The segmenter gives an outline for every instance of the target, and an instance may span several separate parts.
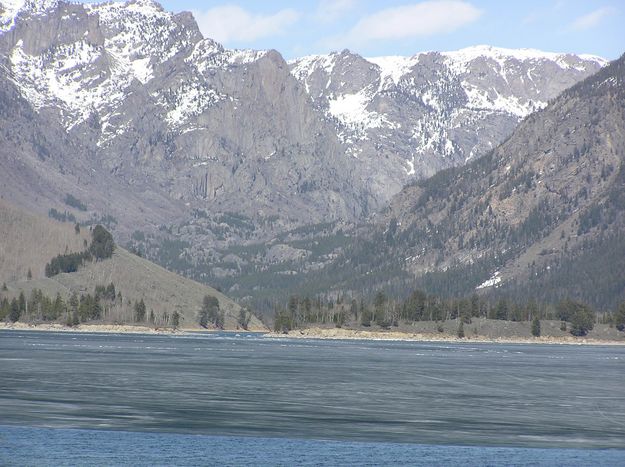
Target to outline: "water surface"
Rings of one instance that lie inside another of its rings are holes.
[[[459,446],[540,448],[572,453],[568,449],[624,448],[625,429],[625,347],[544,345],[458,344],[375,341],[335,341],[268,339],[254,334],[188,335],[181,336],[96,334],[1,331],[0,346],[0,447],[20,426],[30,430],[28,436],[44,436],[32,427],[66,429],[75,436],[87,429],[108,430],[88,436],[115,436],[114,431],[132,432],[169,439],[163,433],[210,435],[205,439],[250,443],[261,438],[277,443],[324,443],[350,449],[354,441],[384,446],[421,445],[421,449],[441,450],[431,445]],[[624,455],[624,451],[580,451],[595,456]],[[60,437],[67,430],[54,430]]]

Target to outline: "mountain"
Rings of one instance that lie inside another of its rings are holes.
[[[304,57],[290,62],[291,72],[304,86],[315,106],[335,127],[340,139],[348,146],[347,153],[370,167],[376,178],[371,185],[376,197],[386,200],[397,192],[410,180],[432,175],[441,169],[463,164],[484,154],[502,142],[523,118],[546,105],[561,92],[604,66],[607,61],[596,56],[548,53],[529,49],[514,50],[483,46],[476,46],[453,52],[427,52],[408,57],[399,56],[364,58],[347,50],[337,53]]]
[[[476,290],[485,293],[500,293],[553,300],[567,296],[582,299],[598,307],[609,308],[625,298],[625,285],[622,272],[625,268],[625,62],[624,56],[592,76],[568,89],[546,107],[525,118],[507,141],[486,155],[462,167],[443,170],[432,177],[405,187],[377,219],[375,228],[360,230],[359,236],[325,273],[337,289],[372,289],[379,287],[399,291],[420,287],[450,295],[466,294]]]
[[[506,139],[520,119],[541,108],[563,90],[601,68],[606,62],[596,57],[478,47],[458,51],[366,59],[348,51],[287,62],[275,51],[230,50],[203,36],[190,13],[171,14],[151,0],[86,4],[52,0],[0,0],[0,180],[3,198],[29,210],[61,219],[74,219],[84,225],[105,224],[119,243],[140,250],[146,257],[197,280],[223,286],[230,296],[268,298],[277,277],[283,285],[298,283],[300,274],[322,270],[350,247],[353,223],[364,223],[409,182],[473,160]]]
[[[367,203],[366,191],[350,177],[350,163],[332,129],[320,120],[280,55],[274,51],[227,50],[210,39],[203,39],[190,13],[170,14],[150,0],[137,0],[124,3],[80,4],[58,1],[16,3],[3,14],[4,31],[0,36],[0,52],[3,57],[3,78],[15,85],[34,111],[59,124],[77,149],[71,157],[77,162],[94,161],[96,176],[112,175],[132,193],[148,193],[143,202],[148,210],[159,210],[159,204],[170,204],[174,213],[185,205],[217,212],[234,211],[259,218],[280,217],[284,223],[332,218],[351,218],[362,213]],[[129,205],[112,205],[106,213],[120,219]],[[139,217],[147,225],[153,220]],[[60,143],[56,137],[50,144]],[[53,158],[58,152],[51,148]]]
[[[197,316],[205,296],[216,297],[224,314],[224,325],[226,329],[238,329],[238,320],[241,307],[217,290],[182,277],[164,269],[119,247],[115,248],[112,258],[87,263],[77,271],[45,277],[45,265],[58,255],[83,252],[90,239],[91,231],[84,228],[77,232],[72,224],[62,223],[30,214],[0,200],[0,282],[7,285],[9,294],[14,296],[23,291],[28,298],[36,288],[53,299],[58,293],[67,300],[72,293],[83,294],[92,293],[96,286],[106,286],[113,283],[117,291],[121,293],[125,304],[144,300],[147,310],[152,310],[159,319],[165,313],[171,314],[176,310],[180,315],[180,326],[186,328],[198,328]],[[248,313],[250,330],[265,330],[264,326],[255,316]],[[121,310],[132,315],[132,309],[128,307]],[[33,278],[28,278],[29,270]]]
[[[423,176],[480,155],[503,140],[521,117],[538,108],[567,87],[600,68],[602,59],[526,51],[508,51],[484,47],[443,54],[427,53],[408,58],[395,57],[366,60],[350,52],[301,59],[289,65],[276,51],[229,50],[202,35],[190,13],[171,14],[151,0],[132,0],[124,3],[78,4],[56,0],[39,1],[5,0],[0,18],[1,79],[11,82],[36,113],[60,127],[67,134],[51,135],[41,149],[60,159],[68,139],[72,144],[71,160],[62,161],[62,170],[82,172],[85,166],[110,189],[105,199],[116,198],[112,191],[129,192],[139,198],[146,215],[135,212],[121,197],[99,212],[119,219],[118,229],[132,232],[125,217],[147,226],[163,223],[158,220],[187,218],[194,208],[213,213],[236,212],[283,231],[298,225],[342,219],[351,222],[379,209],[411,178]],[[87,206],[100,204],[86,189],[78,189]],[[60,180],[51,183],[60,193]],[[60,179],[59,170],[48,176]]]

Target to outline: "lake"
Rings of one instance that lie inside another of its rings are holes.
[[[397,464],[582,465],[625,465],[625,347],[549,345],[457,344],[375,341],[330,341],[263,338],[255,334],[133,335],[0,331],[0,464],[7,465],[355,465]]]

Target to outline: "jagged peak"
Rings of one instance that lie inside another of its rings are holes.
[[[490,46],[491,45],[477,45],[453,51],[441,52],[442,55],[455,61],[465,63],[470,62],[479,58],[491,58],[496,60],[503,59],[513,59],[521,61],[534,60],[548,60],[556,63],[563,68],[571,68],[570,59],[595,62],[602,66],[607,64],[608,60],[595,55],[548,52],[536,49],[527,48],[513,49]]]
[[[24,13],[31,14],[41,14],[57,7],[59,3],[59,0],[0,0],[0,31],[6,31],[11,29],[15,23],[15,18],[19,15]]]
[[[0,0],[0,5],[4,10],[17,12],[21,11],[38,12],[46,11],[57,6],[59,2],[58,0]]]
[[[166,11],[164,9],[159,3],[153,0],[129,0],[125,1],[113,1],[93,3],[89,3],[84,5],[87,10],[92,13],[97,13],[101,15],[108,12],[108,16],[116,16],[125,12],[133,13],[148,17],[159,16],[173,17],[173,14]]]
[[[547,52],[541,50],[525,48],[519,49],[513,49],[484,45],[477,45],[453,51],[439,52],[434,51],[420,52],[411,56],[394,55],[390,56],[364,57],[364,59],[378,67],[383,80],[389,80],[396,83],[425,55],[436,54],[445,57],[458,72],[466,71],[467,65],[480,58],[492,59],[502,64],[509,60],[527,61],[538,60],[550,61],[565,69],[578,68],[583,67],[583,63],[593,63],[603,67],[610,62],[604,58],[596,55]],[[358,55],[346,49],[341,52],[332,52],[328,54],[315,54],[292,59],[287,62],[292,69],[293,75],[301,79],[318,69],[322,69],[327,73],[331,73],[338,58],[349,54],[357,57]]]

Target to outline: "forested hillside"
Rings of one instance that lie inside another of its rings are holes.
[[[546,108],[526,118],[508,140],[489,154],[462,167],[442,171],[431,178],[406,187],[377,219],[375,227],[363,227],[351,233],[352,240],[341,247],[331,264],[306,276],[306,283],[321,284],[330,290],[361,294],[381,289],[399,297],[418,287],[449,297],[473,292],[501,294],[554,301],[566,296],[572,296],[598,307],[610,308],[625,297],[625,260],[623,238],[625,219],[625,60],[623,56],[595,75],[567,90]]]

